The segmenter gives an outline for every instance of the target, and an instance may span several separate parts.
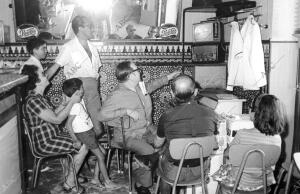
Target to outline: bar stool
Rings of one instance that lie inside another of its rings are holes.
[[[131,170],[132,162],[132,158],[133,154],[126,146],[125,137],[125,133],[124,129],[126,129],[124,125],[124,118],[122,117],[120,118],[122,137],[122,142],[121,144],[114,141],[113,141],[111,132],[110,127],[106,123],[105,128],[107,134],[108,148],[107,160],[106,163],[107,169],[109,172],[112,155],[112,152],[116,150],[117,152],[117,157],[118,173],[122,172],[121,171],[120,168],[120,164],[119,151],[122,152],[122,168],[124,171],[125,152],[127,153],[128,157],[128,179],[129,188],[128,186],[129,192],[129,194],[132,194],[132,168]]]
[[[296,165],[299,171],[300,167],[300,152],[298,152],[293,154],[293,159],[289,167],[288,175],[287,180],[286,186],[285,189],[285,194],[288,194],[289,192],[290,184],[292,176],[294,166],[296,163]]]

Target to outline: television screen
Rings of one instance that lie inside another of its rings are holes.
[[[195,42],[203,42],[216,41],[220,41],[220,27],[218,22],[213,22],[209,21],[207,22],[203,22],[195,24],[193,24],[193,38]]]

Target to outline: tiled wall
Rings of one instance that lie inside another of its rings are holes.
[[[211,87],[215,88],[225,86],[226,82],[226,62],[221,64],[215,64],[211,61],[204,61],[208,58],[204,57],[202,63],[192,63],[192,57],[193,51],[191,43],[185,43],[184,50],[181,42],[138,42],[108,43],[94,42],[98,50],[103,66],[101,69],[100,89],[103,100],[109,92],[113,90],[117,83],[114,74],[114,65],[125,60],[130,60],[136,62],[144,71],[144,78],[146,82],[167,74],[175,70],[183,70],[188,74],[193,76],[205,87]],[[29,56],[26,50],[25,44],[17,43],[0,47],[0,68],[8,69],[9,68],[18,68]],[[169,87],[166,86],[152,94],[154,105],[154,122],[158,119],[166,107],[171,96],[169,92]],[[62,97],[61,84],[65,78],[61,70],[52,81],[52,86],[48,92],[51,102],[56,106],[61,103]],[[43,65],[47,65],[54,62],[55,58],[61,49],[61,44],[53,43],[48,44],[48,55],[46,60],[42,61]],[[247,98],[245,110],[256,94],[241,90],[238,90],[237,95],[241,98]],[[263,44],[265,55],[265,62],[266,72],[269,72],[269,56],[270,51],[269,46],[269,42],[265,41]],[[267,86],[259,92],[264,92],[268,91]],[[225,44],[225,52],[228,53],[228,45]],[[200,75],[205,71],[205,76]],[[184,54],[184,64],[182,59]],[[221,76],[216,76],[216,72]],[[270,74],[267,73],[268,79]]]

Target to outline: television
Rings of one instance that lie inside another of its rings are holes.
[[[220,23],[215,21],[206,21],[204,22],[193,24],[193,38],[194,42],[212,42],[219,41],[221,40],[221,36]]]

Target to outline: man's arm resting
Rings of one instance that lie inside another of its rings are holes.
[[[162,137],[156,136],[156,138],[154,140],[154,147],[158,148],[162,146],[164,144],[165,138],[166,137]]]
[[[127,115],[127,109],[121,108],[119,108],[115,110],[111,109],[106,109],[104,106],[100,111],[98,115],[98,120],[101,122],[109,121],[114,119],[119,118],[123,116]]]

